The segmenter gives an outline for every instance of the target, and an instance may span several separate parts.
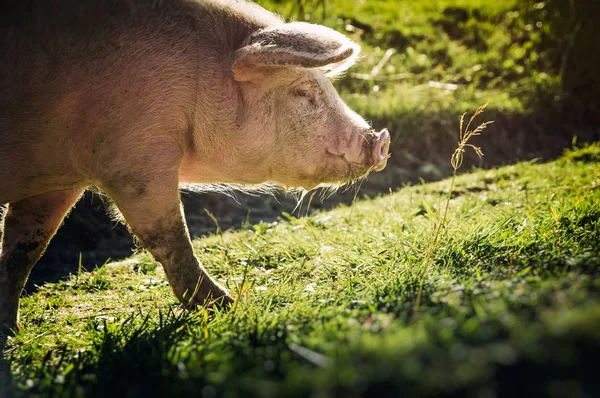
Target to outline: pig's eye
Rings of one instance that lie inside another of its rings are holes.
[[[296,89],[295,91],[295,95],[301,97],[308,97],[309,93],[308,94],[308,90],[302,89]]]

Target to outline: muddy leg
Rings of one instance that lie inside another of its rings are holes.
[[[118,189],[106,189],[119,208],[134,235],[138,238],[143,247],[147,249],[164,268],[170,284],[176,296],[185,307],[192,308],[198,305],[228,305],[234,301],[228,294],[227,290],[213,280],[193,253],[192,245],[181,206],[177,181],[176,177],[167,181],[163,178],[159,181],[146,183],[143,190],[132,188],[122,187]]]
[[[4,232],[0,257],[0,328],[5,332],[16,329],[18,325],[18,319],[19,297],[33,267],[45,250],[49,241],[55,233],[66,214],[82,193],[84,189],[72,189],[74,190],[54,192],[40,195],[9,204],[4,221]]]

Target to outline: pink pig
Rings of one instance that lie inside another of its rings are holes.
[[[177,297],[187,307],[216,303],[224,305],[234,302],[224,287],[211,278],[195,256],[180,204],[179,184],[255,184],[270,183],[309,190],[322,185],[339,185],[385,167],[390,140],[387,129],[377,133],[343,102],[328,79],[355,63],[360,46],[330,28],[306,23],[286,23],[255,4],[240,1],[188,0],[30,0],[12,2],[0,17],[0,203],[6,205],[0,261],[0,327],[10,331],[18,327],[19,298],[30,272],[68,212],[87,187],[97,186],[112,199],[143,246],[160,262]]]

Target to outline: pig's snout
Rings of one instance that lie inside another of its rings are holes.
[[[383,129],[381,132],[377,133],[373,136],[372,146],[372,162],[374,171],[379,171],[384,169],[386,165],[388,156],[388,152],[390,144],[390,135],[387,129]]]

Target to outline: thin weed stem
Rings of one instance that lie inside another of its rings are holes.
[[[465,114],[461,114],[459,128],[459,140],[456,149],[452,155],[450,160],[453,171],[447,196],[445,202],[434,226],[434,231],[433,238],[425,254],[419,270],[419,288],[415,305],[413,316],[417,316],[419,312],[425,278],[429,271],[432,264],[432,258],[439,246],[441,239],[442,231],[446,229],[447,215],[450,203],[455,186],[455,182],[458,170],[462,166],[465,150],[470,147],[479,158],[484,157],[481,148],[468,143],[472,137],[481,135],[481,132],[494,121],[487,121],[482,123],[473,130],[469,130],[474,119],[484,111],[488,104],[487,103],[477,108],[471,117],[465,128],[463,130]]]

